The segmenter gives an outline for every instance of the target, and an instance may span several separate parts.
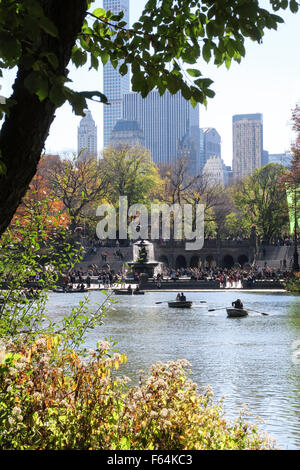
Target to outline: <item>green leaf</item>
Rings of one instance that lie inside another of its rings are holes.
[[[25,86],[29,92],[37,94],[40,100],[41,101],[46,98],[47,95],[48,97],[48,80],[37,72],[31,72],[26,78],[24,81]]]
[[[119,70],[120,74],[124,76],[128,73],[128,68],[127,64],[123,63],[120,67]]]
[[[6,34],[1,34],[0,37],[0,56],[6,61],[16,61],[21,55],[21,47],[20,43],[17,39],[10,36]]]
[[[72,51],[72,60],[75,65],[77,68],[85,64],[87,60],[87,53],[88,52],[84,51],[76,46],[75,46]]]
[[[204,59],[207,63],[210,61],[211,57],[211,46],[209,42],[206,42],[203,47],[202,50],[202,55]]]
[[[101,8],[98,8],[93,11],[93,15],[99,18],[100,17],[106,17],[106,12],[105,10]]]
[[[290,9],[292,13],[294,13],[298,12],[299,6],[297,1],[295,0],[291,0],[290,3]]]
[[[187,73],[192,76],[195,77],[200,77],[202,75],[200,71],[197,69],[189,69],[191,68],[187,69]]]
[[[58,83],[54,83],[50,89],[49,97],[52,102],[58,107],[59,107],[66,101],[66,97],[64,93],[64,87],[62,84]]]

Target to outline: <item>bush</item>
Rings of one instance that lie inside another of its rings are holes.
[[[288,291],[296,294],[300,294],[300,273],[294,273],[288,281],[286,282],[285,287]]]
[[[108,341],[99,341],[96,351],[89,351],[87,358],[81,358],[72,349],[62,349],[59,337],[41,336],[33,342],[27,342],[25,338],[13,342],[8,340],[2,342],[0,353],[0,449],[70,449],[131,450],[236,449],[265,449],[272,448],[270,441],[253,426],[244,422],[241,416],[232,424],[225,420],[221,402],[213,405],[212,392],[208,389],[200,395],[195,384],[187,378],[189,364],[184,359],[165,364],[159,363],[151,367],[149,377],[140,377],[139,386],[128,388],[128,379],[117,377],[119,365],[126,362],[126,355],[111,352]]]

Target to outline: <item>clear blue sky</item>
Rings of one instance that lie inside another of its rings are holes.
[[[241,64],[233,63],[229,71],[224,67],[216,68],[213,64],[199,63],[199,67],[202,73],[214,80],[213,88],[216,92],[215,98],[209,100],[207,110],[201,105],[200,112],[200,127],[215,127],[221,136],[222,140],[222,156],[227,164],[231,164],[232,154],[232,114],[262,113],[264,120],[264,148],[271,153],[280,153],[288,149],[293,138],[290,121],[292,109],[300,102],[300,13],[293,15],[288,12],[282,14],[285,20],[285,24],[280,25],[278,31],[266,31],[263,43],[259,45],[250,41],[246,43],[246,56]],[[65,151],[76,151],[77,145],[77,128],[80,118],[72,113],[70,106],[66,104],[56,111],[56,118],[51,127],[45,148],[48,153],[61,153]],[[102,90],[102,71],[89,71],[86,67],[78,70],[72,68],[70,76],[74,82],[73,86],[77,89]],[[92,102],[89,106],[98,127],[98,149],[102,150],[102,121],[103,105]],[[130,0],[130,12],[131,22],[136,21],[141,12],[146,0]],[[8,96],[14,73],[10,72],[0,82],[2,86],[1,94]],[[102,6],[102,0],[96,0],[95,7]],[[269,2],[265,1],[261,2],[264,6]]]

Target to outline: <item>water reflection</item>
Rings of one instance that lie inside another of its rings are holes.
[[[225,406],[229,416],[234,417],[237,413],[237,408],[246,403],[255,416],[259,414],[266,422],[264,429],[277,439],[280,448],[300,448],[300,365],[292,362],[292,343],[300,339],[300,298],[279,294],[260,294],[238,293],[244,306],[269,315],[265,317],[259,313],[252,313],[247,318],[233,319],[227,318],[225,310],[207,311],[211,308],[230,306],[237,296],[235,292],[199,293],[187,293],[188,298],[194,301],[193,309],[180,311],[168,308],[166,301],[174,299],[175,293],[147,293],[141,297],[119,297],[119,303],[111,306],[102,326],[90,332],[87,343],[89,347],[94,347],[98,339],[110,336],[119,342],[118,349],[128,355],[127,365],[123,369],[123,374],[131,377],[133,383],[137,382],[139,369],[146,369],[157,360],[164,361],[186,358],[192,363],[193,379],[199,386],[211,385],[217,399],[226,394]],[[83,298],[83,294],[52,294],[49,303],[49,311],[57,319],[67,312]],[[89,295],[92,302],[101,302],[104,298],[102,292],[91,292]],[[200,304],[204,300],[208,304]],[[159,301],[166,303],[155,304]]]

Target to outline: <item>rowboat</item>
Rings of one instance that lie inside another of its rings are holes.
[[[230,308],[226,308],[227,314],[228,317],[233,318],[243,317],[248,316],[248,311],[244,309]]]
[[[191,307],[193,303],[192,301],[169,301],[168,304],[169,307],[174,308],[191,308]]]
[[[65,289],[67,290],[61,289],[53,289],[53,292],[58,293],[77,293],[88,292],[88,289]]]
[[[136,290],[129,291],[126,289],[114,289],[114,294],[119,295],[144,295],[144,291],[134,291]]]

